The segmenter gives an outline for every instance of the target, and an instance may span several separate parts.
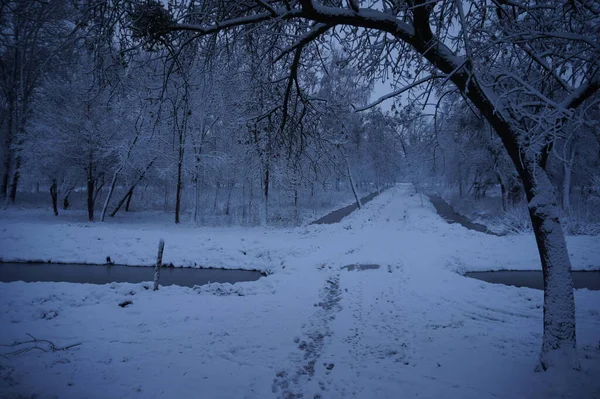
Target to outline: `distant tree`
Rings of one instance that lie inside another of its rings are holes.
[[[33,111],[32,106],[38,89],[42,83],[44,76],[51,73],[71,43],[75,25],[67,22],[72,13],[67,1],[59,0],[48,2],[34,0],[0,1],[0,77],[0,130],[1,144],[0,151],[1,167],[0,196],[11,203],[15,201],[20,178],[20,172],[23,161],[20,149],[24,142],[27,127]]]
[[[96,201],[99,193],[112,169],[117,165],[117,156],[123,131],[129,128],[125,123],[128,119],[125,115],[128,111],[123,97],[113,95],[108,88],[101,88],[95,85],[93,70],[85,55],[81,57],[79,70],[69,76],[55,77],[52,82],[46,82],[36,102],[36,119],[32,120],[28,135],[21,148],[28,159],[34,159],[39,167],[52,167],[55,173],[65,175],[70,168],[77,168],[86,184],[88,220],[93,221]]]

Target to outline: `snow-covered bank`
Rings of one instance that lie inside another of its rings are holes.
[[[121,225],[56,225],[3,214],[0,231],[0,257],[65,260],[80,254],[101,264],[107,255],[119,263],[152,264],[159,236],[166,239],[165,261],[176,264],[263,268],[274,273],[254,283],[242,283],[243,289],[214,285],[198,292],[184,287],[164,287],[155,293],[138,284],[83,285],[60,283],[0,283],[0,344],[31,339],[26,334],[52,341],[57,346],[82,344],[64,351],[46,352],[36,350],[0,359],[0,398],[18,394],[66,398],[154,398],[189,397],[224,398],[385,398],[530,398],[563,397],[582,398],[600,397],[600,383],[594,376],[600,374],[600,291],[577,290],[578,343],[584,371],[559,378],[549,373],[533,373],[541,345],[543,292],[535,290],[489,284],[460,276],[457,271],[498,268],[540,268],[533,238],[489,236],[446,223],[407,186],[399,186],[384,193],[337,225],[311,226],[294,229],[193,228],[149,223],[141,227]],[[568,242],[575,268],[598,267],[600,242],[594,237],[571,237]],[[381,264],[377,270],[347,271],[342,266],[356,263]]]

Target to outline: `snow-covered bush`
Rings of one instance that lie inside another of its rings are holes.
[[[510,234],[514,234],[529,233],[532,231],[531,221],[529,217],[528,210],[525,204],[511,208],[504,213],[500,223],[504,231]]]

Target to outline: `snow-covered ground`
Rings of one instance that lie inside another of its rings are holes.
[[[492,398],[600,397],[600,291],[576,290],[578,341],[583,371],[562,376],[533,372],[541,345],[543,292],[530,289],[493,285],[460,276],[466,270],[540,269],[533,236],[496,237],[469,231],[458,225],[448,225],[405,184],[385,192],[337,225],[308,226],[292,229],[246,228],[195,228],[158,222],[140,224],[62,223],[27,212],[0,211],[0,256],[4,261],[33,259],[60,262],[103,263],[108,255],[118,264],[152,265],[159,237],[166,241],[164,262],[182,266],[204,266],[269,270],[273,274],[256,282],[192,289],[170,286],[153,293],[142,284],[0,283],[0,344],[31,340],[27,334],[53,342],[58,347],[81,344],[66,350],[48,351],[35,350],[0,358],[0,397],[117,398],[372,398]],[[568,237],[572,262],[575,269],[600,269],[600,237]],[[341,267],[358,262],[382,265],[377,270],[347,271]],[[3,355],[31,345],[0,348]],[[133,302],[125,307],[118,306],[125,301]]]

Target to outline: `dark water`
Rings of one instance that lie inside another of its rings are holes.
[[[28,264],[0,263],[0,282],[24,281],[29,282],[59,282],[105,284],[113,282],[119,282],[136,283],[153,280],[154,272],[154,267],[120,266],[87,265],[67,264]],[[160,275],[160,285],[175,285],[191,287],[215,282],[220,283],[231,283],[257,280],[262,276],[261,272],[245,270],[213,269],[185,268],[162,268]]]
[[[359,207],[354,203],[343,208],[336,210],[317,220],[309,224],[313,225],[318,224],[332,224],[340,222],[343,218],[347,216]],[[377,196],[380,193],[374,192],[360,199],[363,205],[367,203]]]
[[[541,271],[496,271],[492,272],[468,272],[464,276],[477,279],[491,283],[497,283],[506,285],[510,285],[518,287],[527,287],[537,289],[543,289],[543,279]],[[574,271],[572,274],[575,289],[586,288],[592,290],[600,290],[600,271]]]
[[[429,198],[435,208],[437,213],[449,223],[457,223],[468,229],[484,233],[499,236],[504,235],[502,234],[495,233],[491,231],[484,225],[472,222],[466,217],[457,213],[451,206],[440,197],[436,195],[428,195]]]

